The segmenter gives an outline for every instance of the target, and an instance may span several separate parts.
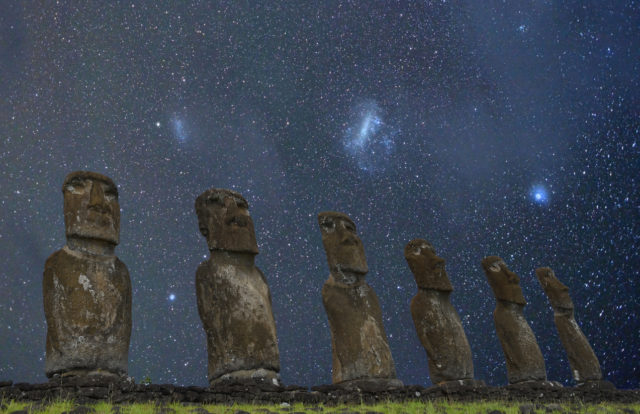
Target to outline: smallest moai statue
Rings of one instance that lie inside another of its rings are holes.
[[[534,334],[523,314],[523,310],[526,303],[519,282],[519,277],[511,271],[500,257],[490,256],[482,260],[482,266],[496,299],[496,307],[493,314],[497,335],[501,344],[506,361],[508,384],[513,384],[529,382],[547,383],[545,365],[543,357]]]
[[[407,244],[404,251],[405,258],[415,278],[419,290],[411,302],[410,309],[418,336],[427,353],[430,377],[433,384],[446,387],[455,386],[483,386],[484,382],[473,380],[473,363],[471,350],[458,314],[450,302],[450,296],[453,289],[445,269],[445,259],[437,256],[433,247],[430,243],[422,239],[414,239]]]
[[[550,267],[542,267],[534,271],[554,311],[554,321],[561,341],[567,353],[574,380],[581,386],[610,389],[616,388],[612,383],[603,380],[599,362],[590,344],[575,320],[574,313],[574,305],[569,294],[569,288],[559,281]]]

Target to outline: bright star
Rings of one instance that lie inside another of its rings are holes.
[[[548,195],[547,189],[543,186],[541,185],[537,185],[533,186],[530,192],[530,196],[535,203],[542,205],[547,204],[549,200]]]
[[[171,293],[168,298],[170,301],[174,301],[176,299],[176,295],[172,293]]]
[[[156,128],[157,127],[160,127],[161,125],[161,124],[159,121],[155,123]]]

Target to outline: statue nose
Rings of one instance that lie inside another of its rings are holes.
[[[350,232],[346,232],[343,236],[341,242],[341,244],[346,245],[357,245],[358,243],[358,239],[351,233]]]
[[[103,193],[102,186],[98,183],[94,182],[92,185],[91,190],[89,203],[89,207],[99,207],[101,208],[106,207],[105,204],[104,191]]]
[[[227,212],[227,214],[235,212],[237,210],[237,206],[235,201],[234,200],[230,198],[226,198],[224,202]]]

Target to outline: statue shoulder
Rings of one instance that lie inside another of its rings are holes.
[[[60,249],[50,255],[46,260],[45,265],[45,269],[54,266],[62,261],[67,260],[72,257],[72,256],[65,251],[65,249]]]
[[[129,272],[128,269],[125,263],[116,256],[115,258],[115,262],[116,268],[119,272],[125,272],[128,276]]]
[[[211,264],[209,259],[203,261],[199,264],[196,272],[204,272],[208,271],[212,264]]]
[[[323,286],[322,291],[322,296],[323,300],[332,303],[337,303],[347,299],[349,295],[349,286],[338,282],[331,276],[327,280]]]
[[[196,281],[209,279],[208,278],[208,277],[212,272],[215,265],[208,260],[204,260],[206,261],[201,262],[198,267],[196,271]]]
[[[254,269],[255,271],[258,275],[262,281],[267,287],[268,289],[268,285],[267,280],[263,272],[256,266],[254,266]]]
[[[423,307],[426,300],[426,296],[424,291],[420,288],[416,294],[415,294],[410,303],[410,309],[412,313],[419,310]]]

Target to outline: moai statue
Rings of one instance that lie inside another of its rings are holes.
[[[198,310],[207,338],[208,360],[208,379],[211,385],[230,380],[251,380],[264,381],[279,386],[279,353],[270,291],[264,276],[254,263],[254,259],[258,252],[253,222],[248,210],[248,202],[238,193],[230,190],[213,188],[204,192],[196,199],[195,206],[200,231],[206,239],[210,253],[209,260],[202,262],[196,271],[196,289]]]
[[[346,387],[373,386],[387,388],[402,386],[401,382],[396,379],[396,372],[382,320],[382,313],[377,296],[365,280],[365,276],[368,271],[363,245],[356,232],[355,224],[347,215],[335,212],[321,212],[318,217],[324,247],[329,265],[330,275],[323,287],[322,294],[323,303],[328,317],[332,338],[333,360],[332,380],[334,384]]]
[[[483,381],[473,381],[473,363],[471,350],[458,314],[450,302],[450,295],[453,289],[445,269],[445,260],[437,255],[432,245],[424,239],[414,239],[407,244],[404,251],[405,258],[416,280],[418,291],[411,302],[410,309],[418,336],[428,356],[429,371],[432,383],[441,386],[483,386]]]
[[[513,384],[531,381],[546,382],[546,376],[545,365],[543,357],[533,332],[522,313],[526,303],[519,284],[519,277],[511,271],[500,257],[490,256],[482,259],[482,266],[496,299],[496,307],[494,311],[494,321],[496,329],[506,360],[508,383]]]
[[[93,172],[78,171],[70,174],[65,178],[62,189],[64,200],[64,218],[67,242],[64,247],[51,255],[45,263],[43,282],[44,309],[47,325],[45,372],[47,377],[60,376],[84,376],[118,378],[127,375],[128,353],[131,330],[131,284],[127,266],[114,255],[114,248],[119,242],[120,210],[116,185],[109,177]]]
[[[534,271],[554,311],[554,320],[562,343],[567,353],[573,376],[579,386],[606,388],[616,388],[609,382],[603,380],[599,362],[590,344],[578,325],[574,317],[574,306],[569,293],[569,288],[560,282],[551,268],[543,267]]]

